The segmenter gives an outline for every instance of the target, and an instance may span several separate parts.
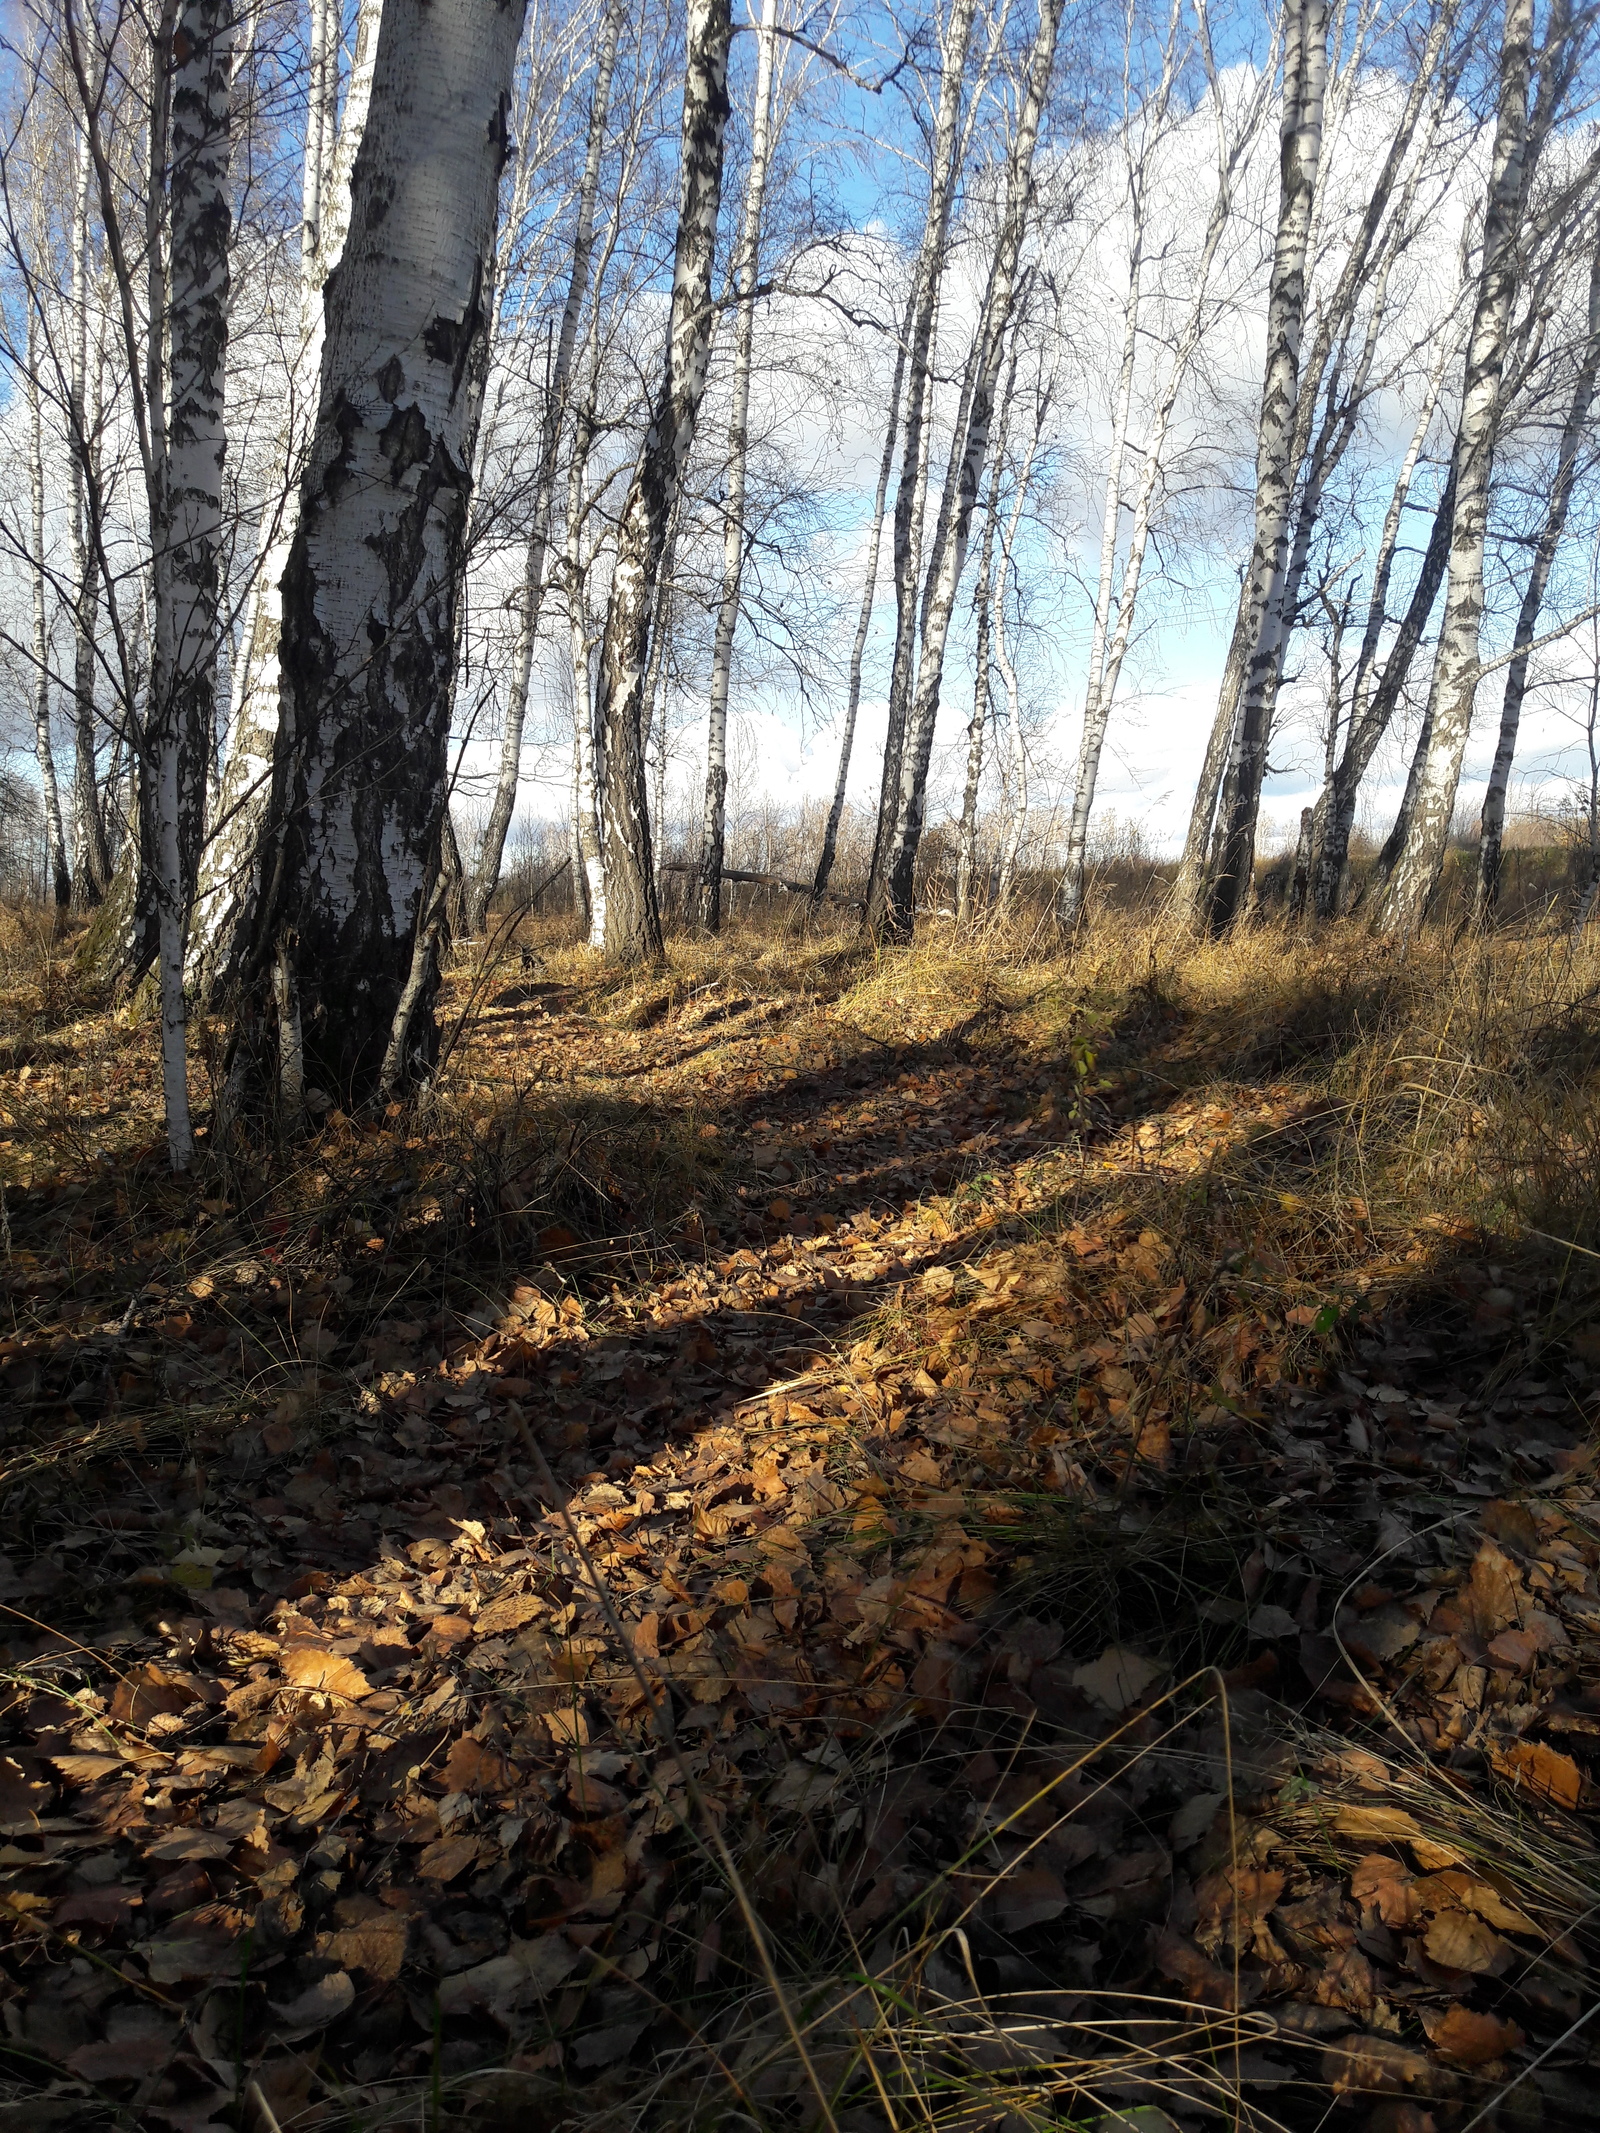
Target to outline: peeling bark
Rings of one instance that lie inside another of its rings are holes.
[[[281,721],[271,795],[276,830],[240,1038],[258,1082],[288,1066],[297,1027],[307,1079],[347,1105],[365,1101],[381,1086],[416,1087],[436,1056],[433,958],[418,981],[412,969],[417,930],[435,877],[446,795],[445,754],[473,452],[483,390],[495,225],[521,5],[484,10],[469,0],[386,0],[373,69],[371,107],[351,176],[349,238],[327,285],[320,405],[283,592]],[[410,1019],[404,1060],[387,1059],[402,1003]]]
[[[598,706],[606,753],[606,951],[625,964],[659,961],[664,953],[649,836],[649,815],[642,728],[643,694],[656,581],[672,512],[692,442],[704,387],[713,321],[711,290],[728,113],[727,60],[731,29],[730,0],[689,0],[687,57],[682,120],[680,210],[664,373],[621,517],[600,659]]]

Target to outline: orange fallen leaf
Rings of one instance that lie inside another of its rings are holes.
[[[1424,2009],[1420,2018],[1431,2042],[1444,2056],[1465,2065],[1476,2067],[1507,2055],[1525,2043],[1525,2034],[1515,2023],[1453,2003],[1441,2013]]]
[[[1583,1788],[1583,1776],[1576,1763],[1569,1757],[1538,1742],[1520,1740],[1491,1748],[1491,1759],[1500,1774],[1539,1798],[1569,1809],[1579,1806]]]
[[[349,1659],[316,1645],[302,1644],[289,1646],[283,1654],[282,1669],[286,1680],[293,1686],[338,1696],[353,1701],[371,1694],[371,1683]]]

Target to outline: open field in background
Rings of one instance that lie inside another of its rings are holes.
[[[1206,947],[1117,909],[1067,949],[1033,923],[881,953],[780,906],[715,943],[675,939],[666,973],[620,984],[551,917],[453,968],[443,1073],[422,1112],[325,1121],[313,1139],[179,1186],[163,1170],[153,1027],[77,992],[69,949],[8,914],[0,1024],[4,1694],[5,2119],[22,2126],[446,2126],[963,2128],[1357,2127],[1399,2133],[1590,2123],[1600,1978],[1600,1500],[1593,1421],[1600,1390],[1600,942],[1527,926],[1390,953],[1352,925],[1309,939],[1269,923]],[[221,1059],[197,1043],[197,1104]]]

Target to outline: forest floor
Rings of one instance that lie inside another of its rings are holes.
[[[444,1070],[426,1109],[369,1120],[328,1112],[311,1138],[180,1185],[163,1171],[150,1024],[80,999],[63,952],[16,931],[1,1008],[0,1909],[6,1924],[0,2124],[29,2127],[826,2127],[844,2133],[1345,2126],[1400,2133],[1592,2123],[1600,2006],[1600,1284],[1600,956],[1538,936],[1385,955],[1354,929],[1310,943],[1267,929],[1210,949],[1114,919],[1073,950],[936,932],[907,952],[777,931],[674,944],[667,973],[624,984],[550,930],[452,974]]]

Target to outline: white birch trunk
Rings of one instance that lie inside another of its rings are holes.
[[[1327,76],[1328,0],[1296,0],[1286,19],[1279,214],[1268,300],[1267,351],[1258,437],[1254,542],[1242,593],[1242,685],[1234,729],[1231,818],[1224,822],[1221,859],[1210,888],[1208,920],[1215,931],[1232,922],[1250,885],[1256,802],[1266,761],[1272,676],[1277,672],[1296,462],[1295,451],[1309,240],[1320,166]]]
[[[381,1085],[415,1086],[430,1073],[438,1042],[431,1009],[436,970],[414,982],[414,941],[433,882],[446,800],[445,755],[473,457],[484,382],[499,183],[509,148],[506,127],[523,7],[480,8],[471,0],[386,0],[373,67],[370,110],[350,181],[349,237],[327,287],[321,401],[283,593],[282,728],[274,766],[275,852],[252,960],[254,1016],[240,1032],[248,1047],[277,1026],[277,1065],[287,1060],[283,1003],[273,1012],[271,971],[283,965],[308,1075],[346,1105],[366,1101]],[[401,1005],[411,1017],[404,1060],[388,1057]],[[257,1053],[255,1072],[268,1069],[270,1040]]]
[[[888,489],[898,437],[901,401],[914,290],[898,337],[883,451],[880,461],[864,566],[864,583],[848,671],[846,698],[835,781],[812,890],[812,904],[815,909],[827,892],[836,855],[838,837],[843,816],[861,694],[864,658],[874,604]]]
[[[649,840],[648,794],[642,748],[642,702],[657,574],[703,396],[713,322],[711,291],[728,110],[726,75],[731,23],[729,0],[689,0],[681,146],[680,209],[664,374],[618,527],[616,553],[600,655],[598,708],[606,755],[606,951],[625,964],[660,961],[663,947]]]
[[[1008,768],[1009,806],[996,892],[997,907],[1002,915],[1010,913],[1018,857],[1026,825],[1028,809],[1028,770],[1018,677],[1009,653],[1004,608],[1009,558],[1002,556],[993,613],[995,664],[1001,675],[1007,701]]]
[[[601,173],[613,79],[625,0],[608,0],[597,57],[583,172],[579,188],[569,276],[546,394],[522,591],[522,621],[494,794],[467,896],[465,922],[469,934],[480,934],[498,879],[520,779],[522,748],[534,653],[542,607],[561,430],[566,409],[579,320],[589,291]]]
[[[187,1088],[187,1009],[184,974],[188,922],[204,829],[207,765],[214,730],[223,526],[222,472],[227,443],[225,389],[232,216],[229,190],[233,17],[231,0],[185,0],[173,25],[168,130],[168,247],[161,271],[166,297],[167,366],[164,387],[150,394],[159,451],[154,463],[158,508],[151,512],[156,613],[141,812],[154,842],[164,1093],[173,1168],[186,1169],[194,1154]]]
[[[604,948],[607,904],[602,814],[597,759],[597,736],[592,665],[592,648],[581,576],[576,596],[569,592],[569,636],[575,723],[575,778],[577,847],[585,885],[589,945],[597,950]]]
[[[263,518],[234,679],[232,712],[221,779],[195,901],[190,962],[191,982],[207,995],[237,978],[256,923],[273,762],[283,685],[280,649],[283,622],[283,582],[298,525],[302,474],[317,412],[324,334],[324,287],[343,250],[349,224],[351,174],[368,113],[383,0],[360,0],[350,75],[336,141],[327,102],[337,91],[338,33],[333,0],[311,0],[313,43],[321,39],[320,91],[312,96],[304,158],[298,334],[290,371],[288,409],[282,451],[283,485]]]
[[[1527,174],[1528,111],[1533,31],[1533,0],[1507,0],[1501,53],[1500,96],[1484,226],[1483,252],[1454,458],[1457,485],[1444,607],[1426,717],[1429,740],[1404,844],[1378,914],[1378,927],[1393,937],[1408,938],[1419,929],[1442,868],[1476,693],[1483,598],[1483,560],[1497,415],[1511,308],[1518,275],[1518,243]]]
[[[1232,207],[1235,173],[1258,129],[1264,106],[1259,100],[1251,106],[1233,142],[1219,141],[1218,177],[1187,316],[1177,342],[1166,383],[1153,414],[1145,446],[1138,492],[1132,509],[1129,540],[1113,630],[1096,688],[1086,689],[1084,719],[1073,790],[1066,859],[1058,897],[1058,912],[1064,924],[1074,924],[1082,913],[1086,893],[1088,834],[1104,745],[1122,667],[1132,635],[1166,441],[1180,392],[1203,338],[1211,272]],[[1214,81],[1212,91],[1220,106],[1220,94]]]
[[[1343,751],[1315,811],[1310,903],[1318,920],[1332,919],[1339,911],[1360,783],[1392,718],[1444,576],[1455,493],[1453,480],[1447,479],[1419,576],[1380,680],[1375,681],[1377,653],[1388,620],[1387,603],[1403,516],[1449,362],[1459,350],[1458,342],[1445,341],[1393,491],[1380,537],[1365,627],[1352,684],[1352,707]]]
[[[1589,281],[1586,314],[1586,334],[1559,445],[1554,479],[1518,616],[1502,705],[1500,728],[1482,810],[1475,915],[1481,923],[1492,916],[1499,897],[1507,794],[1538,621],[1555,556],[1564,533],[1600,368],[1600,241],[1596,245]]]
[[[96,771],[96,622],[98,606],[98,566],[87,516],[89,501],[85,470],[89,454],[96,451],[100,407],[90,405],[90,339],[91,277],[89,204],[91,164],[86,133],[80,139],[76,162],[73,206],[70,302],[71,361],[69,419],[71,425],[69,530],[73,591],[74,796],[73,890],[80,910],[93,908],[103,899],[110,884],[112,869]]]
[[[731,279],[736,310],[726,496],[723,509],[723,572],[712,654],[708,715],[707,765],[697,888],[698,921],[708,932],[720,931],[727,777],[727,711],[744,557],[750,384],[764,201],[774,133],[772,113],[776,68],[776,0],[762,0],[753,114],[751,156],[742,221]]]
[[[902,471],[896,496],[892,543],[892,561],[896,602],[896,632],[891,665],[885,750],[867,891],[869,923],[876,923],[883,906],[885,880],[899,803],[903,749],[916,649],[924,506],[928,466],[932,355],[957,174],[962,94],[977,0],[954,0],[942,41],[940,91],[931,150],[928,204],[913,278],[911,327],[907,352],[906,402]]]
[[[922,641],[915,688],[907,715],[894,831],[876,905],[869,894],[868,921],[892,934],[908,935],[913,920],[916,859],[924,820],[927,781],[950,621],[969,542],[971,520],[985,463],[1022,242],[1032,198],[1033,158],[1050,82],[1064,0],[1043,0],[1007,164],[1003,217],[966,373],[929,562],[922,611]]]
[[[955,915],[957,927],[967,927],[972,921],[977,854],[977,820],[990,696],[991,605],[994,579],[993,563],[995,524],[998,512],[1001,453],[998,449],[993,458],[974,598],[976,618],[973,710],[969,719],[962,809],[958,828]],[[1011,365],[1014,376],[1015,348]]]
[[[30,425],[31,580],[33,640],[31,687],[35,744],[45,836],[44,857],[46,888],[58,920],[70,904],[72,889],[50,727],[50,620],[47,603],[48,567],[45,545],[43,442],[36,303],[27,302],[27,383]]]

